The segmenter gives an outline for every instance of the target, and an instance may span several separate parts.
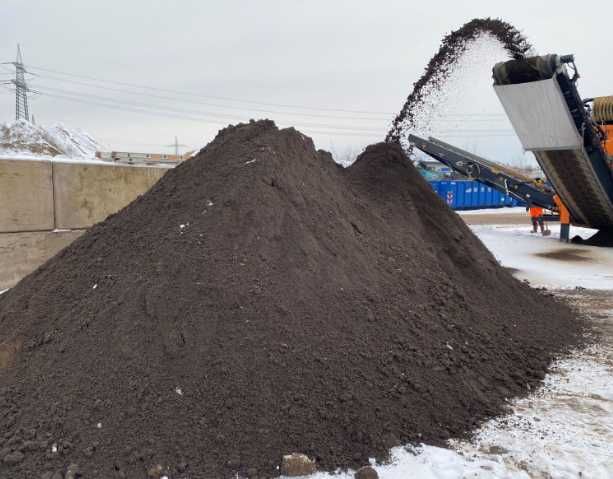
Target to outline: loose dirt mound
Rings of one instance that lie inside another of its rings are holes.
[[[350,169],[339,168],[328,153],[315,151],[312,141],[293,129],[279,130],[270,121],[226,128],[199,155],[167,173],[153,189],[120,212],[101,223],[0,298],[0,342],[6,354],[0,374],[2,477],[31,479],[78,464],[85,478],[152,477],[167,472],[171,478],[269,477],[277,474],[282,455],[296,451],[311,455],[322,469],[363,465],[369,457],[385,458],[389,447],[416,440],[441,445],[447,438],[464,436],[478,422],[501,411],[506,400],[542,378],[551,358],[576,340],[578,326],[568,308],[514,280],[423,181],[397,145],[380,144],[369,147]]]

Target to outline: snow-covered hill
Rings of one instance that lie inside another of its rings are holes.
[[[35,125],[24,120],[18,120],[11,122],[0,124],[0,157],[9,158],[32,157],[64,157],[78,159],[95,159],[95,153],[99,146],[97,142],[87,133],[79,129],[70,129],[61,124],[57,124],[50,127]]]

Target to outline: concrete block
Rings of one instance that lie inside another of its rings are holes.
[[[32,231],[50,230],[54,229],[53,195],[52,180],[52,170],[51,163],[47,161],[9,160],[0,160],[0,233],[9,232]]]
[[[111,214],[116,212],[145,192],[163,176],[167,169],[152,167],[136,167],[109,165],[92,165],[68,163],[54,163],[55,210],[56,228],[61,229],[75,229],[86,228],[103,220]]]
[[[13,287],[18,281],[33,271],[58,252],[80,236],[84,231],[73,231],[10,233],[0,234],[0,291]]]

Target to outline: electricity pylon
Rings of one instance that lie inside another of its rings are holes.
[[[180,144],[178,140],[178,137],[175,136],[175,140],[173,144],[169,145],[165,145],[168,147],[174,147],[175,151],[176,159],[179,160],[179,148],[188,146],[189,145]]]
[[[30,91],[26,83],[25,74],[28,73],[23,64],[23,59],[19,43],[17,46],[17,56],[15,62],[9,62],[15,66],[15,79],[10,82],[15,86],[16,96],[16,120],[25,119],[23,120],[30,121],[28,98],[28,94]]]

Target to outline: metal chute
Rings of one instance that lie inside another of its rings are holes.
[[[580,96],[576,87],[578,75],[572,56],[547,55],[543,57],[537,57],[500,63],[494,67],[495,90],[525,150],[532,151],[544,172],[563,202],[568,208],[575,224],[604,229],[613,228],[613,181],[607,155],[602,146],[602,132],[588,108]],[[599,106],[604,115],[608,112],[608,102],[603,101]],[[572,76],[568,67],[573,71]]]

